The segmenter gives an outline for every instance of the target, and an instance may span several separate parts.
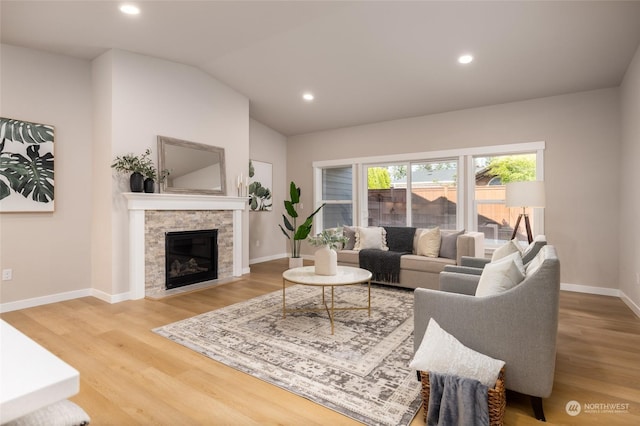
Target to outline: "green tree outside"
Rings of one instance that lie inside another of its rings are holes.
[[[535,154],[524,155],[495,157],[490,160],[488,167],[489,173],[498,177],[501,179],[502,185],[510,182],[531,181],[536,179],[536,159]]]
[[[391,180],[389,172],[386,168],[376,167],[369,167],[368,170],[368,189],[389,189],[391,186]]]

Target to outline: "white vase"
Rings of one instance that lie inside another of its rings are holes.
[[[289,260],[289,269],[291,269],[301,267],[303,266],[303,258],[300,257],[296,258],[290,257]]]
[[[324,246],[315,252],[315,274],[320,275],[337,275],[337,254],[334,250],[329,248],[328,246]]]

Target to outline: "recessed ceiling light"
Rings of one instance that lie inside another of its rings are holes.
[[[472,62],[474,58],[473,57],[472,55],[466,54],[465,55],[461,55],[458,59],[458,62],[462,64],[468,64]]]
[[[304,100],[309,102],[314,100],[314,95],[311,93],[307,93],[309,92],[305,93],[302,96]]]
[[[119,7],[121,12],[130,15],[138,15],[140,12],[140,8],[135,5],[131,4],[124,4]]]

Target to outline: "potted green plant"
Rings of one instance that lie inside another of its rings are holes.
[[[144,188],[144,184],[145,174],[149,173],[149,169],[153,169],[153,163],[149,156],[151,154],[151,150],[147,149],[144,154],[138,156],[131,153],[116,157],[111,167],[120,173],[130,173],[130,188],[132,192],[143,192]]]
[[[315,263],[315,274],[320,275],[336,275],[337,271],[337,255],[336,250],[343,247],[349,240],[343,233],[343,228],[325,229],[318,235],[307,238],[311,245],[319,248],[315,253],[314,259]]]
[[[301,191],[292,180],[290,184],[290,200],[284,200],[285,209],[291,220],[284,213],[283,216],[284,227],[279,225],[284,235],[290,240],[291,248],[291,252],[290,267],[302,266],[302,259],[300,256],[300,250],[301,242],[307,238],[311,231],[314,216],[323,208],[325,204],[323,204],[319,207],[310,215],[309,215],[301,225],[297,226],[297,220],[299,216],[296,207],[300,202],[300,197]],[[292,261],[291,259],[297,259]]]
[[[159,174],[152,162],[147,162],[149,163],[145,163],[144,169],[142,173],[144,177],[144,193],[155,193],[155,183],[157,180],[160,184],[170,175],[170,171],[166,169],[162,170]]]

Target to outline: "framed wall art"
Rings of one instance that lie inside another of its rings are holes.
[[[253,211],[272,211],[272,165],[273,164],[254,160],[249,160],[249,185],[248,190],[250,210]]]
[[[54,126],[0,117],[0,212],[54,212]]]

